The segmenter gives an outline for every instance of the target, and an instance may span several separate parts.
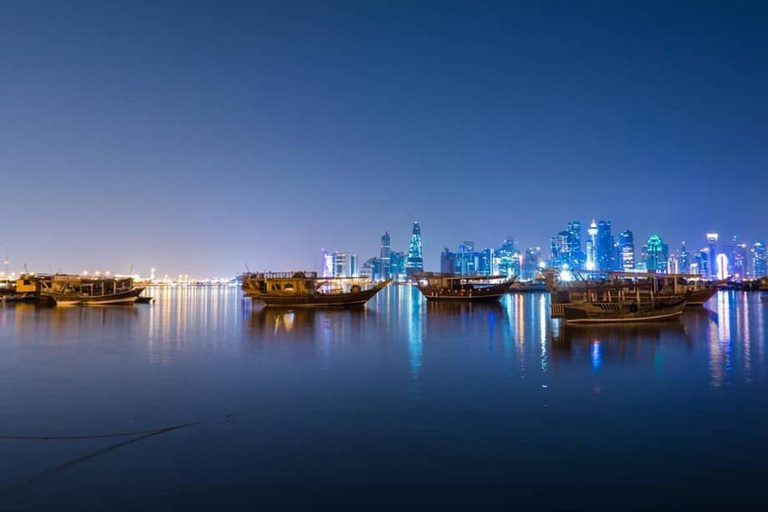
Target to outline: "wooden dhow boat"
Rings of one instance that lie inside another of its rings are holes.
[[[58,275],[39,277],[39,288],[40,300],[51,302],[61,306],[74,305],[122,305],[135,303],[145,287],[136,286],[133,279],[129,277],[88,277],[73,275]]]
[[[436,273],[414,273],[417,287],[428,301],[452,301],[463,302],[498,301],[504,294],[508,293],[517,276],[510,277],[504,276],[459,276],[454,274]]]
[[[656,321],[673,319],[680,316],[691,292],[671,290],[661,293],[655,280],[642,277],[633,279],[606,279],[595,281],[558,282],[554,272],[546,272],[547,287],[551,294],[551,318],[562,318],[568,323],[622,323]]]
[[[362,306],[366,303],[391,282],[391,279],[374,284],[367,280],[356,278],[319,278],[316,272],[259,272],[242,274],[242,289],[246,297],[262,301],[267,306],[300,307],[353,307]]]

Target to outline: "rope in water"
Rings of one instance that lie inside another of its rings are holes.
[[[295,401],[256,407],[248,410],[222,415],[217,417],[168,426],[135,431],[100,433],[72,435],[50,435],[46,436],[12,435],[0,435],[0,440],[46,441],[101,439],[127,437],[143,436],[163,433],[188,427],[195,426],[223,419],[232,419],[238,416],[253,412],[282,406]]]
[[[77,440],[128,437],[160,433],[200,424],[210,420],[201,420],[198,421],[175,425],[145,430],[111,433],[74,435],[52,436],[32,436],[10,435],[0,435],[0,440]]]

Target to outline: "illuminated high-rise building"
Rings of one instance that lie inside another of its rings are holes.
[[[717,249],[719,235],[716,233],[707,233],[707,244],[709,260],[708,262],[709,274],[710,277],[716,277],[718,272],[717,267],[716,259],[718,252],[718,247]]]
[[[401,252],[391,252],[390,261],[390,273],[389,277],[399,281],[405,280],[406,276],[406,268],[408,253],[405,251]]]
[[[550,264],[552,267],[563,268],[571,268],[571,260],[570,245],[571,233],[568,231],[562,231],[550,239]]]
[[[456,265],[458,273],[465,276],[476,275],[477,271],[477,264],[478,256],[474,250],[474,242],[470,241],[465,241],[464,243],[459,245],[458,251],[456,255]]]
[[[385,280],[390,278],[391,272],[390,268],[391,264],[391,254],[390,235],[388,231],[383,234],[381,238],[380,258],[381,262],[380,279]]]
[[[752,276],[755,278],[759,278],[768,276],[768,257],[766,253],[766,243],[761,241],[753,243],[752,252]]]
[[[494,256],[494,250],[491,248],[486,248],[479,252],[478,259],[479,260],[478,267],[478,274],[487,276],[494,274],[494,262],[493,264]]]
[[[515,271],[516,261],[515,256],[517,252],[516,247],[516,242],[511,238],[504,239],[504,241],[500,249],[496,252],[499,259],[499,274],[510,277],[519,274],[519,267]]]
[[[335,251],[331,256],[332,268],[331,277],[346,277],[346,273],[347,257],[346,253]]]
[[[703,277],[710,277],[709,264],[710,260],[709,253],[709,248],[704,248],[697,254],[695,259],[698,269],[698,274]]]
[[[596,221],[593,219],[587,231],[588,231],[589,238],[586,243],[586,270],[597,270],[597,243],[598,227]]]
[[[349,277],[359,277],[359,273],[357,255],[353,253],[349,255]]]
[[[570,235],[568,251],[570,256],[570,261],[569,266],[572,268],[583,268],[585,257],[582,251],[581,240],[581,221],[573,221],[569,223],[568,230]]]
[[[686,248],[685,240],[683,241],[678,258],[679,265],[679,272],[684,273],[688,273],[690,270],[689,254]]]
[[[420,226],[418,222],[414,222],[408,253],[406,264],[406,274],[409,276],[415,273],[423,271],[423,264],[422,243]]]
[[[619,240],[618,244],[619,248],[620,260],[619,264],[622,271],[628,272],[635,270],[635,249],[633,233],[629,230],[626,230],[619,235]]]
[[[728,258],[725,254],[721,253],[716,256],[717,273],[716,277],[721,280],[727,278],[729,274],[728,271]]]
[[[614,257],[615,253],[613,237],[611,233],[611,222],[600,220],[597,226],[596,249],[596,262],[598,270],[607,271],[614,270]]]
[[[644,248],[644,252],[645,266],[648,271],[654,271],[660,273],[666,273],[668,265],[668,246],[662,242],[662,240],[658,235],[654,235],[649,237],[647,245]]]

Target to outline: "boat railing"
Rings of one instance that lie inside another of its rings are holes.
[[[296,278],[317,279],[317,272],[313,271],[288,271],[286,272],[254,272],[242,274],[243,279],[251,278],[264,279],[291,279]]]

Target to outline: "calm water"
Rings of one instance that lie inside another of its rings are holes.
[[[354,508],[372,499],[393,506],[434,503],[474,505],[492,501],[510,508],[629,510],[761,503],[768,470],[768,364],[767,352],[768,304],[756,294],[723,291],[702,310],[686,312],[681,321],[629,327],[570,328],[548,318],[548,296],[541,294],[508,296],[498,305],[426,305],[411,287],[389,287],[363,311],[256,310],[234,289],[153,289],[156,304],[131,307],[41,308],[22,305],[0,307],[0,436],[57,437],[137,432],[188,424],[174,430],[121,437],[50,440],[0,438],[0,510],[83,509],[144,510],[183,503],[186,509],[250,509],[254,502],[275,509],[319,503]]]

